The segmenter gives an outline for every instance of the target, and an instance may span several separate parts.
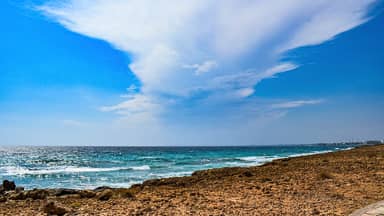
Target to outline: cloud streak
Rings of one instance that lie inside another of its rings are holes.
[[[323,100],[298,100],[294,101],[291,101],[279,103],[274,104],[271,106],[272,108],[281,109],[287,109],[301,107],[307,105],[312,105],[319,104],[323,102]]]

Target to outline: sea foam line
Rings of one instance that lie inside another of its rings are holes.
[[[7,175],[40,175],[49,174],[70,173],[77,173],[98,172],[108,172],[126,170],[135,170],[139,171],[150,170],[150,166],[146,165],[141,166],[120,167],[104,168],[82,167],[74,167],[72,166],[53,169],[40,169],[32,170],[27,168],[21,167],[16,167],[12,166],[4,167],[5,173]]]

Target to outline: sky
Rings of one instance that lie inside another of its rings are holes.
[[[314,1],[300,0],[193,0],[63,0],[7,0],[0,3],[0,20],[2,31],[0,38],[0,145],[123,145],[127,146],[226,145],[259,145],[354,141],[384,138],[384,12],[384,2],[380,0],[318,0]]]

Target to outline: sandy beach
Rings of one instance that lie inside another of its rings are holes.
[[[370,204],[384,199],[384,145],[359,147],[355,149],[330,153],[276,160],[261,166],[245,168],[228,168],[214,169],[195,172],[192,176],[151,180],[145,182],[126,189],[99,188],[94,190],[44,189],[25,191],[20,189],[5,191],[0,196],[0,215],[45,215],[49,214],[82,215],[347,215],[358,209]]]

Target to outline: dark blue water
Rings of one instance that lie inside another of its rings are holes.
[[[94,188],[98,186],[127,187],[135,183],[139,183],[145,180],[155,178],[190,175],[193,171],[213,168],[235,166],[248,166],[259,165],[277,158],[288,157],[340,150],[350,148],[350,145],[298,145],[294,146],[274,146],[252,147],[0,147],[0,179],[6,179],[15,180],[17,184],[29,188],[52,188],[56,187],[77,188]]]

